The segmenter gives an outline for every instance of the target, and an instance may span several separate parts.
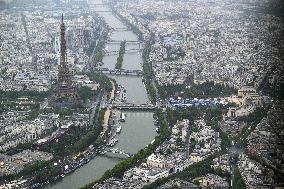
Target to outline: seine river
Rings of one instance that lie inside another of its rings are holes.
[[[126,122],[122,124],[122,131],[117,137],[119,141],[115,147],[115,148],[119,148],[126,152],[133,153],[137,152],[151,142],[156,135],[155,128],[153,121],[153,113],[149,112],[139,112],[126,112]],[[105,156],[97,156],[87,164],[78,169],[70,175],[65,176],[63,180],[52,185],[45,186],[45,189],[76,189],[85,185],[101,177],[105,171],[114,167],[122,159],[103,157]],[[149,100],[141,77],[131,76],[112,76],[117,82],[125,87],[127,91],[127,96],[126,98],[127,102],[135,103],[139,104],[148,102]],[[112,12],[97,12],[104,18],[108,25],[114,29],[110,36],[110,40],[120,41],[124,40],[129,41],[126,45],[126,49],[135,49],[139,48],[139,44],[133,44],[132,41],[138,41],[138,36],[131,31],[123,31],[122,27],[126,29],[126,25],[121,22]],[[122,68],[132,70],[142,69],[142,59],[140,53],[129,53],[125,52]],[[104,64],[103,67],[114,69],[118,55],[106,55],[103,60]],[[108,50],[119,50],[120,44],[109,42],[106,46]],[[98,10],[111,10],[105,6],[103,7],[99,7]],[[101,0],[96,0],[98,4],[102,4]]]

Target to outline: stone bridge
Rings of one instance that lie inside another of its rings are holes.
[[[114,75],[128,75],[141,76],[143,75],[143,71],[141,70],[131,70],[121,69],[117,69],[101,68],[96,68],[97,71],[107,74]]]

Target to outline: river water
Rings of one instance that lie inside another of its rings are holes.
[[[126,122],[122,123],[122,132],[116,137],[119,141],[115,147],[132,154],[137,152],[151,142],[156,135],[155,128],[153,121],[153,113],[149,112],[134,112],[126,111]],[[105,171],[114,167],[121,159],[105,157],[106,156],[97,156],[87,164],[78,169],[70,175],[65,176],[63,180],[52,185],[45,186],[45,189],[76,189],[85,185],[101,177]],[[126,98],[127,102],[135,103],[139,104],[148,102],[149,100],[141,77],[131,76],[110,76],[118,82],[116,83],[123,85],[127,91],[127,96]],[[138,37],[131,31],[121,31],[121,28],[127,28],[112,12],[98,12],[105,20],[108,25],[113,28],[118,30],[110,34],[110,39],[120,41],[124,40],[129,41],[137,41]],[[125,52],[124,59],[122,66],[123,69],[135,70],[142,69],[142,59],[140,53],[129,53]],[[106,55],[103,60],[104,64],[103,67],[114,69],[118,55]],[[119,50],[120,45],[109,42],[106,46],[109,50]],[[133,44],[130,42],[126,44],[126,49],[138,48],[140,44]],[[106,7],[98,7],[98,10],[110,10]],[[102,0],[96,0],[99,5]]]

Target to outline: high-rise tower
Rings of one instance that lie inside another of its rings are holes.
[[[49,101],[52,106],[61,107],[68,107],[72,106],[77,105],[80,103],[79,97],[76,89],[72,81],[70,72],[68,67],[67,58],[66,48],[65,31],[65,25],[63,21],[63,13],[62,16],[60,28],[60,63],[58,69],[58,81],[56,85],[52,90],[51,94],[49,98]]]

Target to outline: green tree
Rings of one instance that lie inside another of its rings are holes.
[[[244,181],[241,175],[238,167],[236,166],[234,170],[234,176],[235,174],[233,182],[233,188],[236,189],[246,189],[246,186]]]
[[[123,61],[123,57],[125,53],[126,41],[127,40],[122,41],[120,44],[119,55],[117,59],[117,61],[115,67],[117,69],[121,69]]]
[[[86,86],[83,86],[78,89],[78,93],[81,99],[85,102],[88,100],[92,100],[90,99],[94,98],[94,91],[90,89],[92,88]]]

